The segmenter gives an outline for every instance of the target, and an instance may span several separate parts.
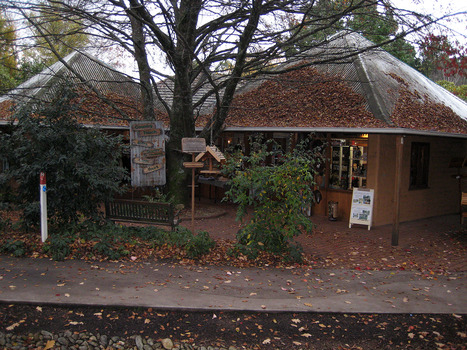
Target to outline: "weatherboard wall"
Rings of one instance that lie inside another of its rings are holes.
[[[457,139],[437,137],[428,137],[404,136],[402,167],[401,171],[402,175],[400,191],[400,222],[416,220],[436,216],[459,213],[459,182],[455,177],[458,172],[458,168],[450,168],[450,163],[452,158],[465,156],[467,142],[462,139]],[[396,163],[395,151],[396,147],[396,135],[371,135],[371,166],[369,161],[369,175],[372,174],[368,181],[369,187],[375,188],[374,225],[392,224],[394,214],[394,187]],[[430,147],[428,182],[428,187],[423,189],[410,189],[410,169],[411,147],[413,142],[422,142],[429,143]],[[467,190],[465,180],[462,180],[463,191]]]

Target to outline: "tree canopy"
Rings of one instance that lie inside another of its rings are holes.
[[[11,22],[0,9],[0,94],[7,91],[15,86],[16,82],[15,77],[17,62],[16,54],[15,50],[16,34],[14,27]]]

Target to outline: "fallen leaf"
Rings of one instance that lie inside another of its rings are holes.
[[[304,333],[300,335],[307,338],[308,338],[312,336],[312,335],[308,333]]]
[[[13,324],[7,327],[6,326],[6,330],[11,331],[15,328],[19,326],[21,323],[25,322],[24,320],[20,320],[20,321]]]
[[[262,343],[263,344],[270,344],[271,343],[271,339],[269,338],[265,339]]]
[[[44,348],[44,350],[52,349],[55,345],[55,340],[48,340]]]
[[[304,305],[309,307],[313,307],[314,306],[310,303],[304,303]]]
[[[292,319],[292,322],[295,323],[299,323],[302,321],[299,319]]]

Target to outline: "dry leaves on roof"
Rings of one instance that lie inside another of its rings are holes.
[[[344,81],[330,75],[321,74],[311,67],[289,72],[267,80],[257,88],[235,97],[226,122],[227,126],[260,127],[388,127],[385,123],[375,118],[367,109],[364,97],[358,94]]]
[[[73,99],[71,103],[76,103],[80,107],[75,111],[75,116],[80,123],[88,125],[117,126],[129,126],[129,121],[141,120],[142,116],[142,108],[141,103],[133,98],[114,93],[103,94],[105,98],[113,102],[118,109],[114,108],[100,98],[94,93],[84,89],[79,89],[78,96]],[[0,104],[0,120],[8,120],[12,115],[12,108],[14,105],[14,100],[7,100]],[[165,125],[169,125],[167,115],[159,111],[155,110],[155,115],[157,120],[163,121]]]
[[[401,84],[399,91],[399,97],[396,103],[392,116],[392,120],[397,127],[421,130],[452,133],[467,133],[467,121],[459,117],[452,109],[441,103],[434,102],[427,96],[422,96],[416,91],[410,91],[405,84]]]
[[[12,100],[6,100],[1,103],[0,104],[0,120],[8,121],[10,118],[12,114],[12,109],[13,111],[14,104]]]

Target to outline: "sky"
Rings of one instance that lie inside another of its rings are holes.
[[[464,12],[466,13],[462,16],[458,16],[457,20],[443,21],[441,22],[444,27],[452,30],[446,33],[450,38],[453,43],[456,39],[463,46],[467,48],[467,0],[390,0],[396,7],[419,12],[423,14],[429,14],[438,17],[442,17],[443,15]],[[137,76],[136,64],[130,64],[125,67],[125,71],[129,74],[135,77]],[[171,74],[170,70],[161,63],[156,65],[161,71],[167,74]],[[154,61],[158,61],[158,58],[154,56]],[[412,41],[410,37],[408,41]]]
[[[391,0],[396,7],[410,9],[408,10],[417,11],[426,14],[430,14],[434,16],[440,17],[444,14],[449,14],[462,12],[466,13],[462,16],[459,16],[457,20],[445,21],[441,22],[446,26],[454,31],[451,35],[455,35],[455,37],[461,44],[467,45],[467,0],[448,0],[450,1],[442,0]]]

